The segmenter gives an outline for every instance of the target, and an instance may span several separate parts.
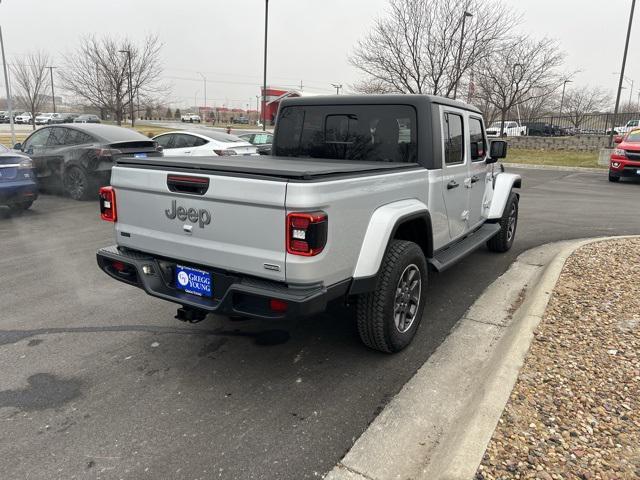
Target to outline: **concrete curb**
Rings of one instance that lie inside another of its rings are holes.
[[[558,166],[554,165],[542,165],[530,164],[508,163],[504,162],[503,164],[505,167],[516,168],[529,169],[548,170],[559,171],[582,172],[595,172],[602,173],[607,171],[607,168],[583,167]]]
[[[384,480],[388,479],[469,480],[473,478],[509,397],[525,359],[536,328],[545,312],[549,299],[566,261],[575,250],[591,243],[639,236],[621,236],[587,239],[546,245],[521,254],[507,272],[494,282],[473,305],[443,343],[362,435],[341,461],[325,478],[329,480]]]

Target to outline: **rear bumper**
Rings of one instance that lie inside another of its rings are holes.
[[[100,268],[112,278],[143,289],[150,295],[191,308],[224,315],[239,315],[262,319],[280,319],[314,315],[326,310],[328,302],[346,295],[351,283],[350,279],[328,287],[318,285],[295,287],[280,283],[213,269],[200,265],[192,266],[211,272],[213,287],[213,297],[201,297],[192,295],[175,288],[174,269],[176,263],[184,264],[188,263],[177,260],[162,258],[116,246],[110,246],[97,251],[97,261]],[[274,311],[270,309],[270,299],[280,300],[287,303],[286,311]],[[127,268],[127,272],[118,272],[113,266],[113,262],[122,262]],[[151,267],[151,273],[144,273],[143,266]]]
[[[0,183],[0,204],[4,205],[36,200],[38,195],[38,188],[36,183],[32,182],[19,182],[12,182]]]

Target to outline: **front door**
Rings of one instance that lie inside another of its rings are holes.
[[[469,175],[468,187],[470,191],[469,212],[469,227],[473,229],[480,225],[486,219],[483,215],[484,210],[483,205],[492,186],[490,185],[491,177],[488,173],[488,165],[485,163],[488,156],[488,145],[484,130],[482,121],[480,117],[469,116],[468,121],[468,126],[469,134],[467,142],[468,149]]]
[[[443,164],[442,188],[449,226],[449,239],[454,240],[462,236],[468,231],[469,221],[469,189],[467,185],[469,181],[469,169],[467,161],[464,122],[464,112],[449,108],[442,110],[443,148],[444,157]]]
[[[51,177],[51,172],[48,168],[46,157],[47,142],[51,129],[49,128],[40,128],[28,137],[22,145],[22,151],[31,158],[36,172],[36,176],[40,179]]]

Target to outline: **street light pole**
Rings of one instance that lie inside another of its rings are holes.
[[[50,71],[50,78],[52,97],[53,113],[56,113],[55,97],[54,86],[53,73],[53,69],[58,67],[49,66],[47,67]]]
[[[343,85],[341,84],[331,84],[335,89],[336,87],[336,95],[339,95],[341,88],[342,90]]]
[[[268,16],[269,0],[265,0],[265,18],[264,41],[264,56],[263,79],[262,104],[262,130],[266,132],[266,101],[267,79],[267,57],[268,35]]]
[[[565,80],[564,79],[560,106],[559,113],[559,117],[563,116],[562,115],[563,104],[564,100],[566,84],[572,82],[572,80],[567,80],[569,79]]]
[[[635,6],[636,0],[632,0],[630,12],[627,32],[622,64],[619,80],[613,119],[613,124],[610,132],[608,145],[610,149],[613,145],[613,140],[614,128],[617,117],[618,112],[621,93],[624,76],[630,36],[633,21],[633,17]]]
[[[198,72],[200,76],[201,76],[203,80],[204,92],[204,104],[205,116],[206,118],[207,100],[207,79],[205,75],[199,72]]]
[[[474,15],[466,11],[465,11],[462,18],[462,23],[461,34],[458,53],[456,65],[456,77],[454,85],[453,99],[455,100],[457,96],[458,85],[459,81],[461,60],[464,35],[466,20],[467,17],[471,17]]]
[[[118,52],[127,54],[128,63],[129,79],[128,77],[130,111],[131,123],[131,127],[134,127],[135,123],[133,109],[134,111],[133,94],[132,72],[131,59],[131,53],[130,48],[126,50],[121,50]]]

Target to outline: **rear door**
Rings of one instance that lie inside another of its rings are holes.
[[[178,134],[171,134],[172,136],[170,147],[166,147],[164,151],[165,155],[188,156],[192,154],[193,149],[195,146],[197,137],[187,134],[180,133]]]
[[[442,179],[443,183],[442,187],[448,220],[450,240],[454,240],[465,234],[469,227],[469,170],[465,137],[465,111],[446,107],[441,108],[442,121],[443,155],[444,159]]]

